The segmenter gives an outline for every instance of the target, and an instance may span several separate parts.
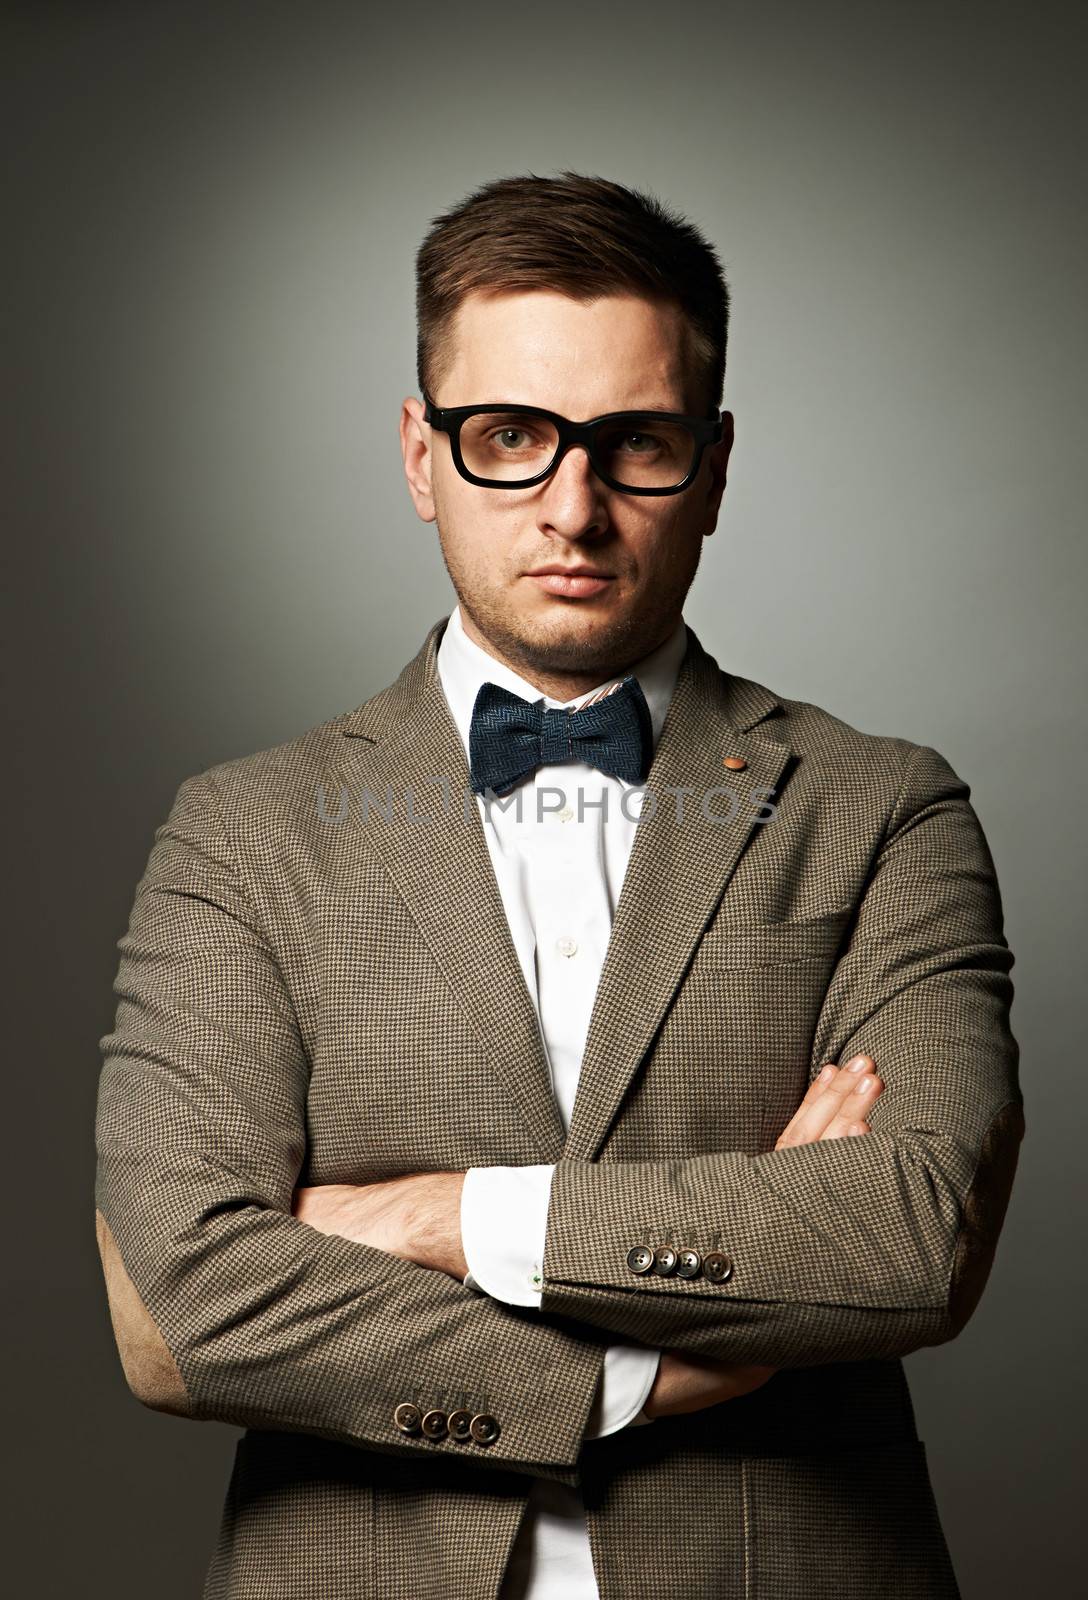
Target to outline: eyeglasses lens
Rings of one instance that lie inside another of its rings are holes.
[[[616,482],[631,488],[668,488],[680,483],[690,472],[696,440],[684,424],[647,419],[639,427],[635,414],[630,419],[600,425],[595,434],[595,452],[603,468]],[[548,469],[558,449],[558,429],[545,416],[492,412],[468,417],[461,426],[460,447],[466,467],[477,477],[514,484],[536,477]]]

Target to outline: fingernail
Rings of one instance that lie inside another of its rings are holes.
[[[834,1071],[833,1067],[825,1066],[818,1075],[817,1082],[827,1082],[832,1078]]]
[[[864,1072],[867,1068],[868,1062],[868,1057],[861,1056],[853,1059],[849,1064],[847,1070],[852,1073]]]
[[[855,1087],[855,1092],[859,1094],[867,1093],[875,1080],[870,1077],[866,1077],[857,1083]]]

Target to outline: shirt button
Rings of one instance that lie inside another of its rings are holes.
[[[555,948],[558,954],[567,957],[572,957],[576,952],[579,946],[572,936],[564,935],[557,938],[555,942]]]
[[[533,1271],[529,1274],[528,1281],[532,1289],[539,1291],[542,1289],[542,1276],[539,1264],[534,1264]]]
[[[555,813],[558,819],[563,822],[571,820],[574,815],[573,809],[568,805],[564,805],[560,810]]]

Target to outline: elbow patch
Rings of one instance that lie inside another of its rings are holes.
[[[147,1407],[180,1416],[191,1416],[192,1408],[183,1378],[164,1337],[155,1323],[125,1265],[111,1230],[102,1212],[96,1208],[96,1236],[105,1279],[111,1322],[126,1381],[134,1395]]]
[[[1007,1209],[1025,1129],[1023,1103],[1014,1099],[998,1110],[985,1133],[972,1182],[965,1198],[952,1268],[949,1296],[949,1312],[954,1336],[959,1334],[975,1310],[990,1273]]]

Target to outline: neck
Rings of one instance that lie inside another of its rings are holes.
[[[624,652],[590,666],[567,669],[541,666],[538,658],[530,658],[510,648],[510,641],[504,641],[505,647],[483,633],[461,603],[460,607],[461,623],[466,636],[490,655],[531,684],[541,694],[559,701],[566,701],[585,693],[611,678],[623,676],[631,667],[661,645],[671,635],[680,618],[672,617],[647,641],[640,641]]]

